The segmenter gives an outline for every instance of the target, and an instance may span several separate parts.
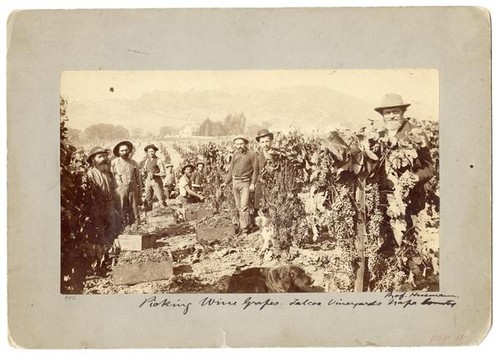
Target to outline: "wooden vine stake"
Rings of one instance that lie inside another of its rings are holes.
[[[366,269],[365,248],[365,239],[367,235],[366,224],[366,177],[358,177],[356,189],[356,204],[358,208],[358,214],[356,223],[357,227],[357,232],[355,244],[358,257],[358,263],[356,267],[356,278],[354,288],[354,292],[364,292],[364,278]]]

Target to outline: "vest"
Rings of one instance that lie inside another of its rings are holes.
[[[147,162],[146,163],[146,171],[155,174],[160,173],[160,169],[157,163],[158,158],[148,158]]]

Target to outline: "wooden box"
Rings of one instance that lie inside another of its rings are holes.
[[[191,210],[186,209],[184,213],[184,217],[186,222],[191,221],[200,220],[206,217],[210,217],[214,215],[214,210],[209,208],[202,208],[204,209],[195,210],[191,211]]]
[[[168,226],[176,223],[175,217],[171,216],[157,216],[153,217],[147,217],[146,220],[147,225],[151,227],[166,227]]]
[[[129,285],[145,282],[169,279],[173,274],[173,267],[172,262],[167,260],[168,261],[126,264],[113,267],[113,279],[115,284],[120,285],[122,284]]]
[[[205,241],[220,240],[229,237],[234,236],[236,231],[234,225],[225,225],[227,226],[209,227],[196,227],[197,238],[199,242]]]
[[[128,251],[142,251],[142,250],[155,247],[155,243],[157,239],[157,234],[146,234],[142,235],[130,234],[123,234],[118,236],[118,242],[121,250]]]

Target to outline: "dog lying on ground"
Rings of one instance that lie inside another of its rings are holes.
[[[229,280],[227,292],[230,293],[293,293],[310,291],[313,281],[311,277],[307,275],[303,269],[299,267],[290,265],[273,268],[259,267],[251,268],[236,272]]]

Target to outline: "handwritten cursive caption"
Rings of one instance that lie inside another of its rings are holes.
[[[456,306],[458,302],[458,296],[449,294],[418,292],[389,292],[381,297],[370,299],[354,301],[343,297],[336,297],[324,300],[316,299],[309,297],[298,297],[292,296],[285,301],[277,298],[262,296],[261,295],[248,297],[243,300],[237,300],[230,297],[204,297],[194,302],[172,297],[154,296],[146,297],[139,303],[138,308],[143,309],[156,309],[177,310],[185,315],[195,308],[231,308],[245,311],[254,310],[259,311],[282,308],[295,308],[299,307],[306,308],[318,308],[327,307],[350,308],[354,309],[379,307],[384,306],[390,306],[404,309],[418,307],[441,307],[452,308]]]

